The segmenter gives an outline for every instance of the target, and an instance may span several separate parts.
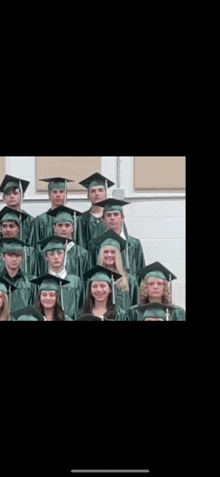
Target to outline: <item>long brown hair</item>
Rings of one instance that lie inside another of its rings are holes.
[[[0,291],[1,294],[2,292],[2,296],[3,302],[2,309],[0,311],[0,321],[10,321],[9,303],[8,297],[6,293],[2,291]]]
[[[65,315],[61,305],[60,296],[58,292],[56,290],[56,302],[53,311],[53,321],[64,321],[65,319]],[[40,301],[41,295],[41,291],[39,291],[37,296],[35,298],[35,306],[38,311],[44,316],[45,315],[44,308],[41,303],[41,299]]]
[[[91,282],[89,285],[87,298],[85,303],[81,309],[79,311],[79,317],[85,314],[92,314],[93,307],[95,302],[94,298],[91,293]],[[107,310],[107,311],[104,316],[105,318],[115,320],[116,318],[116,314],[117,310],[116,307],[117,306],[112,303],[112,296],[111,287],[109,283],[110,291],[106,304]]]

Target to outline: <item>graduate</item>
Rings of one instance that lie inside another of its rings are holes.
[[[118,234],[110,229],[105,233],[93,240],[93,245],[98,248],[99,252],[97,260],[97,264],[109,269],[121,275],[121,277],[115,283],[115,295],[116,304],[122,309],[127,312],[130,307],[138,304],[138,285],[136,277],[128,273],[123,266],[121,253],[126,249],[126,241]]]
[[[26,217],[26,213],[15,210],[8,207],[4,207],[0,213],[0,228],[2,236],[0,240],[0,255],[2,255],[2,250],[4,239],[11,238],[16,238],[22,241],[23,229],[23,225],[25,221]],[[24,272],[36,276],[40,274],[40,264],[41,258],[39,254],[33,246],[29,246],[26,242],[24,252],[25,250],[25,259],[22,263],[21,267]],[[5,264],[1,256],[0,257],[0,271],[4,268]]]
[[[40,242],[40,244],[43,248],[42,253],[44,257],[45,261],[47,265],[47,273],[58,278],[64,279],[68,282],[62,286],[62,302],[65,312],[71,319],[75,319],[75,316],[79,309],[82,305],[83,301],[83,292],[82,279],[75,275],[67,273],[65,265],[66,251],[66,243],[70,242],[65,238],[53,235],[53,236],[47,238]]]
[[[83,213],[77,220],[76,243],[82,247],[88,250],[89,243],[92,239],[97,237],[103,233],[106,229],[106,227],[102,220],[103,212],[103,207],[96,203],[107,199],[107,190],[114,185],[114,183],[99,173],[96,172],[79,183],[88,190],[88,198],[91,202],[91,206],[89,210]]]
[[[44,317],[34,306],[30,305],[30,306],[23,308],[13,312],[11,315],[12,315],[12,321],[46,321]]]
[[[66,313],[63,306],[62,293],[62,289],[68,282],[68,281],[49,274],[47,274],[36,278],[32,280],[32,284],[39,286],[39,290],[34,303],[36,308],[43,316],[45,321],[73,321]]]
[[[112,230],[116,233],[126,241],[126,247],[122,254],[123,265],[130,274],[135,275],[137,271],[145,266],[145,260],[142,246],[140,240],[135,238],[128,235],[127,230],[124,226],[125,219],[122,207],[130,203],[129,202],[113,199],[111,198],[97,204],[104,207],[103,218],[107,230]],[[92,265],[96,264],[97,256],[97,247],[94,246],[93,242],[91,242],[88,250],[91,256]]]
[[[156,302],[157,303],[166,305],[164,306],[172,305],[172,309],[168,309],[170,317],[165,321],[185,321],[185,312],[182,308],[172,304],[172,281],[178,278],[173,274],[165,267],[159,262],[154,262],[149,265],[145,267],[138,271],[138,274],[142,279],[139,296],[139,305],[135,307],[131,307],[128,313],[128,319],[132,321],[139,321],[143,316],[143,312],[144,308],[139,308],[145,305]]]
[[[53,233],[58,236],[67,239],[66,249],[65,266],[68,274],[72,274],[76,275],[82,279],[83,274],[91,268],[91,263],[90,256],[87,250],[83,248],[75,243],[75,239],[77,224],[76,218],[82,215],[81,213],[70,208],[64,206],[61,206],[47,213],[53,218]],[[42,269],[42,274],[44,271]]]
[[[19,238],[27,243],[29,238],[30,228],[32,222],[34,218],[29,214],[22,209],[24,195],[30,183],[28,181],[8,175],[6,175],[1,185],[0,186],[0,190],[3,194],[3,199],[6,206],[11,208],[18,212],[23,212],[24,214],[22,221],[22,237]]]
[[[84,280],[89,280],[88,292],[86,302],[78,314],[77,320],[84,321],[126,321],[126,313],[115,304],[114,281],[122,277],[113,271],[97,265],[84,274]]]
[[[53,217],[46,212],[35,218],[32,222],[30,230],[29,241],[30,245],[36,248],[36,243],[53,234]],[[75,181],[59,177],[53,177],[55,178],[41,179],[41,181],[48,183],[48,188],[49,198],[51,202],[51,208],[48,210],[52,210],[62,205],[65,205],[67,200],[67,183]]]
[[[2,277],[0,275],[0,321],[11,321],[10,310],[11,292],[13,292],[16,288],[16,287],[12,285],[6,280]]]
[[[5,264],[5,268],[1,272],[1,277],[2,277],[9,281],[10,285],[14,285],[16,288],[11,296],[11,307],[10,305],[11,312],[23,307],[33,304],[33,300],[36,293],[36,289],[30,280],[35,277],[22,271],[21,266],[24,259],[24,242],[14,238],[9,238],[4,240],[2,251],[2,257]]]

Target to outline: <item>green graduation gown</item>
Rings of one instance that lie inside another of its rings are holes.
[[[75,317],[78,311],[81,307],[83,303],[83,291],[81,279],[75,275],[67,274],[66,278],[64,278],[70,282],[62,287],[63,305],[64,310],[67,315],[72,319],[75,319]]]
[[[29,243],[29,238],[31,225],[33,220],[34,220],[34,217],[27,213],[27,212],[23,210],[21,211],[27,214],[26,220],[22,221],[22,239],[25,243]]]
[[[29,244],[38,250],[39,250],[39,246],[35,244],[41,240],[54,234],[53,223],[53,217],[47,214],[48,213],[43,213],[32,220],[30,227],[30,229],[28,241]],[[51,210],[53,209],[48,209]]]
[[[137,304],[138,302],[138,286],[137,282],[136,277],[130,274],[129,275],[129,283],[130,291],[123,291],[118,288],[116,284],[115,287],[115,297],[116,305],[126,312],[130,309],[129,308]]]
[[[130,321],[142,321],[143,319],[143,312],[141,312],[138,310],[137,309],[138,305],[137,305],[130,308],[127,313],[127,320]],[[172,306],[175,306],[174,311],[173,309],[170,317],[170,321],[184,321],[186,320],[185,313],[184,309],[178,306],[174,305]]]
[[[4,268],[0,274],[11,283],[17,287],[17,289],[11,293],[11,312],[21,309],[33,304],[34,298],[36,294],[36,286],[29,281],[36,277],[32,275],[24,273],[19,269],[17,274],[13,279],[9,276],[6,268]]]
[[[90,209],[77,218],[76,239],[76,243],[85,249],[88,250],[89,243],[92,239],[97,237],[103,234],[106,229],[106,225],[102,222],[101,218],[97,218],[92,215],[91,213],[91,209]]]

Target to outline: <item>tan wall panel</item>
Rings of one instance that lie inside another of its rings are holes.
[[[136,156],[134,159],[134,190],[172,190],[177,189],[181,190],[185,189],[185,156]]]
[[[5,170],[6,172],[5,160],[5,156],[0,156],[0,183],[2,182],[6,173]]]
[[[36,159],[36,190],[39,192],[43,192],[48,191],[48,187],[46,183],[38,181],[41,179],[58,176],[63,177],[74,180],[76,183],[68,183],[68,191],[81,191],[85,193],[86,189],[79,184],[80,181],[96,172],[101,173],[101,156],[37,156]]]

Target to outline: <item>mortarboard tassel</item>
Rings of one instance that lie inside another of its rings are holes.
[[[130,269],[129,258],[128,247],[128,243],[126,239],[126,267],[128,272]]]
[[[23,241],[23,231],[22,220],[22,216],[20,213],[19,217],[20,229],[20,235],[19,233],[20,237],[20,240]]]
[[[76,234],[77,222],[76,217],[76,213],[74,210],[74,238],[76,238]]]
[[[115,293],[114,282],[114,278],[112,274],[111,276],[112,291],[112,302],[115,306]]]
[[[105,183],[106,195],[106,201],[108,198],[108,183],[107,179],[105,179]]]
[[[67,182],[65,179],[65,197],[64,204],[66,207],[67,199]]]
[[[171,294],[170,299],[170,303],[172,306],[172,278],[170,273],[169,275],[169,279],[170,291]]]
[[[24,246],[24,270],[26,274],[27,272],[27,248],[28,247]]]
[[[23,201],[23,190],[22,185],[20,179],[19,181],[19,186],[21,198],[20,207],[20,209],[22,209]]]
[[[62,286],[62,282],[60,280],[60,291],[61,303],[62,309],[64,312],[63,298]]]
[[[9,312],[10,314],[11,304],[11,285],[9,285]]]
[[[66,267],[67,259],[67,252],[68,254],[67,249],[68,242],[66,239],[65,247],[64,262],[64,267]]]

